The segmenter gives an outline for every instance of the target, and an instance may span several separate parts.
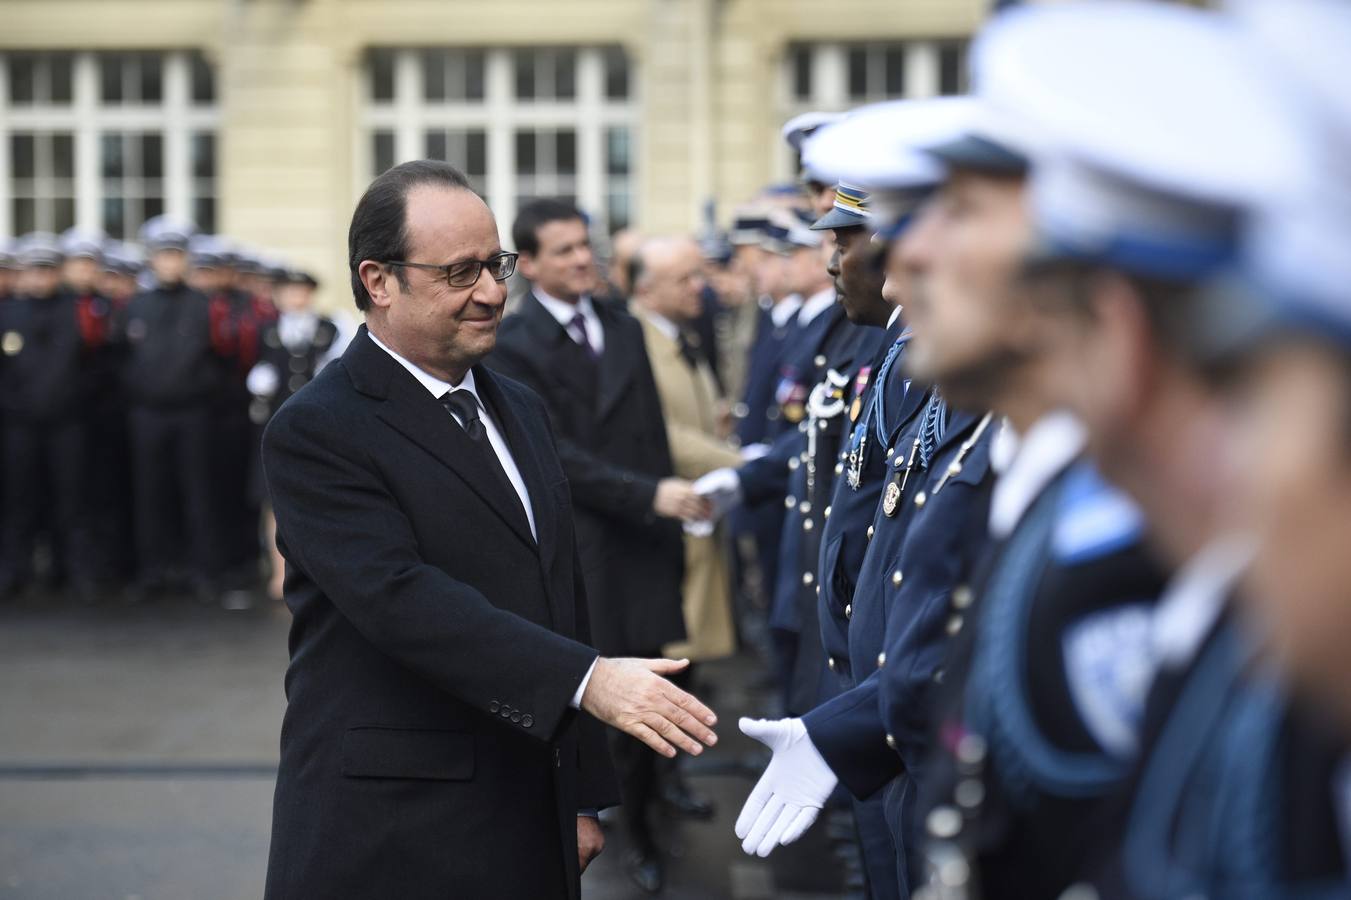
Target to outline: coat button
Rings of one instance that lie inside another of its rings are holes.
[[[500,704],[497,700],[492,700],[488,706],[490,713],[494,714],[498,713],[500,708]]]
[[[803,573],[802,580],[803,585],[809,586],[813,584],[814,580],[814,576],[812,572],[808,571]]]
[[[522,719],[522,715],[519,711],[511,713],[510,720],[514,723],[520,723]]]
[[[834,474],[838,476],[838,475],[842,474],[843,470],[843,464],[836,464],[834,468]]]
[[[899,587],[903,581],[903,573],[898,569],[891,574],[891,582],[894,587]]]
[[[852,604],[846,604],[844,611],[845,619],[852,619]]]
[[[500,710],[499,715],[504,719],[509,719],[512,713],[512,709],[508,707],[504,707]]]
[[[946,630],[949,635],[955,635],[960,631],[963,626],[963,618],[958,615],[951,616],[946,625]]]
[[[810,531],[814,528],[814,523],[812,519],[808,518],[803,521],[802,527],[804,531]]]
[[[800,464],[800,460],[796,457],[793,457],[788,460],[788,467],[791,472],[797,470]]]
[[[827,357],[823,354],[819,354],[815,356],[813,361],[815,366],[819,368],[826,365],[827,361]]]
[[[877,662],[877,666],[879,669],[884,667],[886,663],[886,652],[878,653]]]
[[[797,502],[796,498],[790,495],[785,498],[785,508],[789,510],[793,509]]]
[[[973,593],[971,589],[968,585],[963,584],[954,588],[951,599],[953,607],[957,609],[965,609],[969,607],[973,600]]]
[[[829,519],[832,511],[832,506],[827,506],[823,511],[823,518]]]
[[[534,723],[533,715],[527,714],[523,716],[520,724],[525,728],[531,728]]]
[[[828,660],[828,668],[833,672],[837,670],[837,663],[835,657],[830,657]]]
[[[811,506],[809,502],[805,501],[799,504],[798,509],[799,513],[803,515],[808,515],[811,511]]]
[[[897,750],[898,746],[897,742],[893,735],[887,733],[886,738],[886,743],[888,747],[894,751]]]
[[[915,496],[915,506],[922,509],[927,501],[927,495],[921,491]]]
[[[867,535],[867,539],[871,540],[874,536],[875,530],[874,526],[870,525],[867,530],[866,535]]]
[[[886,457],[889,458],[893,457],[895,452],[895,447],[889,447],[886,452]]]

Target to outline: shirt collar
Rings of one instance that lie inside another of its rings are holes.
[[[1068,412],[1057,411],[1038,419],[1020,439],[1007,468],[996,481],[990,503],[990,534],[997,540],[1005,538],[1012,533],[1019,521],[1050,482],[1078,456],[1084,446],[1086,435],[1082,424]]]
[[[472,370],[466,371],[464,378],[458,385],[454,385],[424,371],[386,345],[368,329],[367,333],[371,340],[404,368],[439,401],[449,392],[460,390],[466,390],[474,396],[481,408],[482,402],[478,395]]]
[[[638,313],[663,335],[672,341],[679,341],[680,332],[679,327],[668,319],[646,308],[639,308]]]
[[[1190,662],[1218,618],[1230,592],[1253,557],[1255,543],[1247,536],[1229,535],[1213,541],[1179,568],[1162,595],[1155,612],[1152,633],[1152,645],[1156,663],[1161,667],[1182,668]]]
[[[834,304],[836,300],[836,292],[833,286],[811,295],[802,305],[798,313],[799,324],[805,326],[809,324]]]
[[[566,328],[570,325],[576,314],[580,313],[587,318],[591,318],[595,314],[591,299],[588,295],[584,295],[574,304],[555,297],[537,287],[532,287],[532,291],[541,304],[558,322]]]
[[[898,305],[894,308],[889,317],[886,326],[888,329],[892,327],[902,314],[902,307]]]
[[[770,308],[770,317],[775,327],[781,327],[787,324],[802,306],[803,300],[799,294],[792,294],[782,299]]]

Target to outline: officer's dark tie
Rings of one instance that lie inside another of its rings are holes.
[[[689,367],[697,370],[701,357],[699,337],[681,328],[678,334],[679,353]]]
[[[459,389],[448,393],[441,398],[443,404],[448,411],[457,416],[463,427],[466,434],[475,442],[481,442],[485,434],[484,427],[479,414],[479,407],[477,399],[473,393],[464,389]]]

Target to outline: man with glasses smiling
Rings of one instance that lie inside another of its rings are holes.
[[[604,845],[597,824],[577,813],[617,803],[617,789],[599,721],[620,728],[667,756],[715,743],[713,712],[660,676],[682,670],[685,661],[602,658],[588,646],[590,627],[575,543],[569,492],[543,404],[533,392],[478,365],[493,348],[515,256],[501,251],[494,217],[460,172],[442,162],[420,161],[397,166],[375,180],[357,205],[348,235],[352,288],[366,322],[344,355],[281,407],[264,434],[264,465],[277,519],[277,544],[287,563],[285,599],[294,617],[267,889],[268,898],[334,896],[577,898],[581,871]]]

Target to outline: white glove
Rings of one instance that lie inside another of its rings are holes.
[[[697,494],[710,500],[713,506],[713,521],[718,520],[741,500],[740,476],[733,468],[721,468],[708,473],[693,483],[693,489]]]
[[[280,376],[276,367],[270,363],[258,362],[249,372],[246,378],[246,388],[251,395],[258,397],[270,397],[275,394],[280,386]]]
[[[771,446],[765,443],[753,443],[740,448],[740,454],[743,462],[749,462],[760,458],[766,455],[770,452]]]
[[[761,720],[741,718],[738,725],[743,733],[763,743],[773,751],[771,762],[748,798],[735,824],[735,833],[746,853],[766,857],[777,845],[787,845],[802,836],[815,820],[839,780],[813,744],[801,719]]]

